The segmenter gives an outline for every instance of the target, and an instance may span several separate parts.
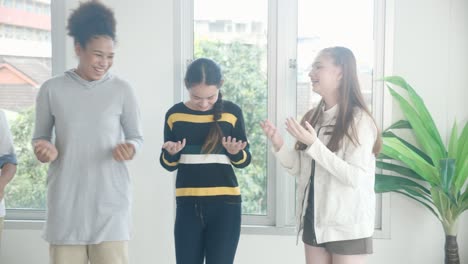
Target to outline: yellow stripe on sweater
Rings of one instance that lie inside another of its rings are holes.
[[[210,196],[229,195],[240,195],[240,188],[238,187],[206,187],[204,188],[177,188],[176,191],[176,196]]]
[[[178,162],[168,162],[170,161],[166,160],[165,155],[163,152],[162,158],[165,164],[169,166],[172,166],[173,167],[178,165]]]
[[[171,130],[172,130],[173,124],[176,122],[180,122],[180,121],[184,122],[199,123],[209,123],[214,122],[213,117],[213,115],[197,115],[181,113],[173,113],[175,114],[171,114],[168,118],[167,123]],[[223,113],[220,120],[217,121],[222,121],[230,123],[234,128],[237,118],[235,115],[228,113]]]
[[[232,164],[237,165],[241,164],[245,162],[247,158],[247,155],[245,151],[243,150],[242,149],[243,154],[243,158],[239,161],[235,162],[232,162]]]

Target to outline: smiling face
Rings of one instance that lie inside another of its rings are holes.
[[[331,57],[325,53],[321,53],[316,59],[313,64],[309,76],[311,80],[313,88],[313,91],[319,94],[325,98],[331,98],[329,97],[337,98],[338,94],[338,90],[341,82],[342,76],[342,71],[340,67],[336,65]]]
[[[187,103],[187,105],[190,109],[198,111],[206,111],[211,110],[214,106],[218,99],[219,89],[217,85],[207,85],[202,83],[193,86],[188,89],[190,95],[190,99]]]
[[[114,53],[114,42],[111,37],[105,36],[97,36],[89,40],[84,48],[78,43],[75,44],[75,52],[79,59],[79,64],[76,71],[77,74],[84,79],[89,81],[93,81],[101,79],[108,71],[111,67],[113,63]]]

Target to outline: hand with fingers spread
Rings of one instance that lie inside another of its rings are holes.
[[[234,155],[238,153],[242,150],[247,146],[247,142],[245,141],[239,140],[235,140],[237,139],[230,136],[226,137],[228,138],[224,137],[222,139],[222,144],[227,151],[232,155]]]
[[[45,163],[54,161],[57,157],[58,156],[58,152],[56,148],[53,144],[46,140],[37,140],[34,144],[34,152],[36,156],[36,157],[40,162]]]
[[[306,128],[300,125],[298,121],[291,117],[286,119],[286,129],[289,133],[290,134],[299,141],[309,146],[313,144],[317,138],[317,135],[315,130],[306,120],[305,124]]]
[[[171,155],[174,155],[181,151],[185,146],[186,144],[186,140],[185,138],[181,141],[175,142],[169,141],[165,142],[162,147],[164,149]]]
[[[129,143],[121,143],[123,144],[118,144],[113,150],[113,156],[115,160],[120,161],[132,160],[133,158],[135,153],[135,149],[133,144]]]
[[[268,120],[266,120],[260,123],[260,125],[264,133],[272,143],[274,148],[276,152],[280,150],[284,143],[284,141],[282,137],[279,133],[277,128]]]

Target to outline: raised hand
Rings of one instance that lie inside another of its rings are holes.
[[[36,156],[36,157],[40,162],[45,163],[54,161],[57,157],[58,156],[58,152],[56,148],[53,144],[46,140],[36,140],[34,144],[34,152]]]
[[[135,152],[135,149],[133,144],[129,143],[120,143],[122,144],[118,144],[113,150],[113,156],[115,160],[120,161],[132,160],[134,156]]]
[[[277,129],[269,120],[264,120],[266,121],[260,122],[260,126],[261,126],[264,133],[267,137],[272,143],[275,150],[275,151],[279,151],[283,145],[284,141],[282,137],[279,133]]]
[[[300,125],[298,121],[291,117],[286,119],[286,129],[288,132],[290,134],[299,141],[305,144],[306,145],[310,145],[314,143],[317,138],[317,135],[315,130],[306,120],[305,124],[306,128]]]
[[[165,142],[162,147],[164,149],[171,155],[175,155],[176,154],[184,148],[186,144],[186,140],[185,138],[181,141],[175,142],[169,141]]]
[[[232,138],[231,136],[226,137],[228,138],[224,137],[222,139],[222,144],[225,149],[232,155],[234,155],[238,153],[238,152],[242,150],[247,146],[247,142],[246,141],[236,140],[236,138]]]

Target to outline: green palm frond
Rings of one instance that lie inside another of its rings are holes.
[[[429,209],[432,214],[439,219],[440,219],[440,217],[436,210],[434,210],[434,208],[428,204],[418,199],[414,196],[410,194],[400,191],[395,191],[393,192],[401,194],[419,203],[428,209]]]
[[[446,157],[446,153],[445,148],[441,147],[439,142],[431,135],[434,134],[433,129],[429,129],[426,127],[426,123],[431,122],[427,119],[424,119],[419,115],[417,111],[414,107],[410,105],[408,101],[405,99],[393,89],[389,88],[390,92],[394,99],[398,101],[406,117],[410,123],[417,138],[419,143],[431,158],[434,164],[437,164],[437,161],[445,157]]]
[[[436,168],[427,162],[420,156],[396,138],[384,138],[382,152],[386,155],[394,159],[402,162],[411,169],[417,173],[428,182],[432,185],[438,185],[440,182],[440,178],[438,178],[438,173]]]
[[[454,181],[455,189],[456,191],[460,191],[464,184],[466,183],[468,175],[468,123],[466,123],[460,136],[458,140],[456,155],[456,161]]]
[[[412,150],[427,162],[432,165],[434,165],[432,159],[425,153],[418,148],[401,137],[398,136],[394,133],[390,131],[386,131],[382,133],[382,137],[384,138],[389,137],[393,137],[398,139],[399,140],[406,146]]]
[[[455,121],[453,126],[452,128],[452,132],[450,136],[449,146],[448,151],[448,157],[451,158],[455,159],[457,158],[458,150],[458,127],[456,121]]]
[[[439,132],[431,115],[425,105],[423,100],[409,84],[402,77],[398,76],[390,76],[383,79],[387,82],[396,85],[406,90],[410,99],[420,115],[422,120],[424,120],[424,124],[434,140],[436,141],[439,148],[442,153],[446,152],[445,148],[443,143]]]
[[[391,95],[401,108],[406,120],[399,120],[383,131],[382,135],[383,143],[382,152],[379,156],[375,166],[383,171],[393,172],[391,176],[380,172],[376,173],[375,191],[379,193],[390,192],[398,193],[410,198],[427,208],[440,220],[447,235],[457,235],[457,218],[468,209],[468,188],[466,187],[468,175],[468,122],[464,124],[460,136],[457,121],[453,124],[447,146],[443,144],[440,134],[433,120],[422,99],[410,85],[402,78],[397,75],[383,78]],[[402,129],[411,132],[416,142],[411,141],[397,134]],[[402,93],[397,92],[390,84],[402,88]]]
[[[388,162],[381,160],[377,160],[376,163],[376,167],[385,170],[389,170],[395,172],[400,175],[402,175],[406,177],[422,181],[424,181],[424,178],[423,178],[417,173],[411,169],[407,167],[394,164],[390,162]]]
[[[399,120],[386,129],[385,130],[384,132],[387,131],[394,129],[410,129],[412,128],[410,123],[406,120]]]

